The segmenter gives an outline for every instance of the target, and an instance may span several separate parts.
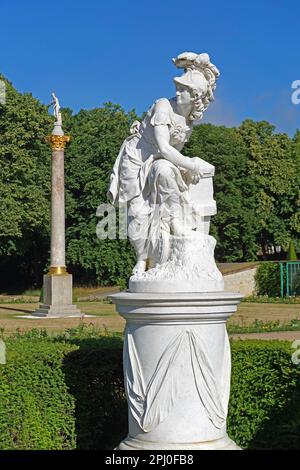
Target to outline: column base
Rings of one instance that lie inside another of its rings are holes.
[[[39,317],[50,317],[54,318],[73,317],[80,317],[84,316],[76,306],[72,304],[72,275],[68,274],[48,274],[44,275],[43,286],[43,302],[39,307],[32,315]]]
[[[75,306],[77,305],[60,305],[62,306],[57,305],[53,306],[41,304],[39,308],[33,313],[32,314],[33,316],[42,317],[56,318],[67,317],[82,317],[85,315]]]
[[[237,444],[226,435],[224,438],[212,441],[201,442],[183,443],[173,443],[151,442],[144,441],[132,438],[129,436],[120,443],[116,450],[126,450],[130,451],[137,450],[200,450],[242,450]]]

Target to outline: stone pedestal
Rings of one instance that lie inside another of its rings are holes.
[[[72,275],[68,274],[52,275],[54,274],[44,275],[43,290],[43,302],[37,310],[33,314],[34,316],[47,317],[79,317],[84,316],[76,306],[72,304]]]
[[[127,320],[124,350],[124,367],[125,385],[129,408],[129,434],[119,446],[119,450],[206,449],[240,449],[226,434],[226,421],[230,387],[231,359],[230,348],[226,328],[226,321],[236,310],[242,296],[236,293],[224,292],[200,293],[133,293],[127,292],[110,296],[121,316]]]

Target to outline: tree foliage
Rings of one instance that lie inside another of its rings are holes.
[[[237,128],[228,128],[206,124],[198,126],[194,131],[190,141],[185,148],[190,156],[199,156],[216,166],[214,185],[218,214],[212,218],[212,232],[216,237],[218,242],[216,252],[219,261],[250,261],[266,255],[265,248],[268,243],[281,246],[287,251],[290,238],[299,239],[300,227],[300,197],[299,193],[300,145],[300,136],[298,132],[293,140],[285,134],[276,134],[273,126],[266,121],[256,122],[247,119]]]
[[[47,258],[46,242],[49,234],[49,200],[51,180],[50,175],[50,157],[48,147],[44,141],[44,137],[49,133],[50,125],[52,120],[48,113],[48,108],[42,104],[30,94],[19,94],[9,82],[5,81],[6,85],[6,105],[0,105],[0,243],[0,261],[3,266],[17,258],[22,267],[23,275],[35,277],[36,272],[41,270]]]
[[[247,171],[247,149],[237,129],[214,126],[210,124],[203,124],[194,129],[192,136],[186,147],[187,153],[191,156],[199,156],[215,166],[216,172],[214,179],[214,190],[218,213],[211,220],[211,233],[217,238],[216,256],[219,261],[246,261],[255,259],[258,248],[256,241],[258,230],[256,224],[255,201],[255,189],[254,184]]]
[[[189,142],[185,146],[184,153],[191,156],[198,156],[216,166],[214,188],[218,212],[211,220],[211,233],[217,238],[216,257],[218,261],[246,261],[255,260],[265,255],[265,244],[270,243],[281,245],[286,251],[290,240],[294,240],[299,251],[300,215],[300,131],[292,138],[284,134],[278,134],[272,125],[265,121],[257,122],[246,120],[237,129],[205,124],[196,127]],[[16,282],[40,283],[42,274],[49,261],[50,229],[50,218],[51,150],[43,139],[52,131],[53,119],[49,114],[48,109],[30,94],[19,94],[7,80],[7,96],[6,105],[0,105],[0,257],[1,282],[11,282],[9,271]],[[92,284],[114,284],[127,279],[134,261],[133,250],[127,240],[99,240],[96,236],[96,227],[99,220],[95,213],[99,205],[108,201],[106,196],[111,170],[122,142],[129,133],[129,126],[136,117],[134,111],[126,112],[118,105],[106,103],[103,107],[81,111],[74,115],[70,109],[63,109],[64,131],[72,137],[65,153],[67,262],[77,281]]]
[[[299,189],[297,185],[299,162],[295,157],[295,143],[285,134],[274,134],[274,126],[264,121],[260,122],[254,122],[246,119],[239,128],[239,132],[247,148],[247,171],[253,182],[255,187],[256,222],[259,229],[259,242],[263,251],[266,243],[271,241],[287,250],[291,235],[299,235],[298,227],[294,220],[298,218],[296,214],[296,194]]]

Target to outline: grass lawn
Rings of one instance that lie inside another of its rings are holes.
[[[82,300],[92,300],[87,297],[104,297],[110,293],[119,291],[118,287],[114,286],[102,287],[97,286],[93,287],[79,286],[73,286],[73,301],[76,302]],[[8,302],[33,303],[39,301],[41,294],[41,289],[34,290],[30,290],[11,292],[0,292],[0,304]]]
[[[66,329],[76,327],[81,323],[92,324],[100,328],[107,329],[111,331],[123,331],[125,322],[115,311],[114,305],[104,303],[100,301],[94,302],[77,302],[77,305],[83,313],[96,316],[79,319],[81,318],[51,319],[47,318],[27,319],[18,317],[24,315],[28,315],[35,311],[38,305],[37,303],[0,304],[0,328],[4,328],[7,333],[14,331],[18,328],[23,331],[35,328],[45,328],[49,333],[53,332],[57,333]]]
[[[23,331],[35,328],[43,328],[47,329],[49,333],[54,332],[56,333],[68,328],[76,327],[82,322],[86,324],[92,324],[98,327],[112,331],[122,332],[124,329],[125,321],[116,313],[114,305],[99,300],[94,302],[77,302],[78,306],[83,313],[96,316],[79,319],[75,318],[59,319],[50,319],[46,318],[30,319],[20,318],[20,316],[31,314],[37,307],[38,303],[0,303],[0,328],[4,328],[6,333],[14,331],[18,328]],[[229,319],[228,325],[238,325],[242,327],[246,327],[254,324],[255,320],[259,320],[265,323],[278,320],[281,323],[288,323],[292,320],[300,318],[300,304],[276,304],[254,303],[241,303],[236,314]]]
[[[248,326],[252,324],[257,320],[261,320],[265,323],[278,320],[281,323],[288,323],[295,319],[300,319],[300,304],[291,304],[259,303],[250,303],[242,302],[238,307],[237,313],[232,317],[230,318],[228,323],[229,325],[236,324],[240,326]]]

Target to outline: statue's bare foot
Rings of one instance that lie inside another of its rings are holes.
[[[140,274],[146,271],[146,260],[139,260],[134,267],[132,273],[133,275]]]

